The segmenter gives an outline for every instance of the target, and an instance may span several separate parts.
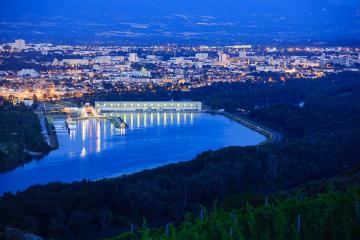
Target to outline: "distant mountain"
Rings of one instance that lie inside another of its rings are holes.
[[[254,43],[338,41],[344,39],[360,39],[360,1],[354,0],[252,0],[128,0],[3,0],[1,4],[0,17],[0,37],[3,41],[18,38],[24,38],[29,41],[82,42],[134,43],[165,42],[231,43],[240,42],[250,42]]]

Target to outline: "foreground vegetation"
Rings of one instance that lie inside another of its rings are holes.
[[[49,151],[49,147],[44,139],[38,117],[36,115],[32,110],[23,105],[13,105],[12,103],[0,100],[2,103],[0,106],[0,171],[3,171],[11,169],[23,164],[31,160],[34,153],[39,155],[47,153]]]
[[[347,195],[328,195],[323,199],[342,199],[342,197],[352,199],[330,205],[336,208],[323,218],[314,211],[314,221],[310,222],[305,212],[299,211],[302,202],[283,199],[280,203],[272,201],[273,207],[268,206],[251,210],[253,214],[241,215],[244,210],[244,201],[254,202],[246,199],[260,199],[264,203],[264,197],[277,192],[290,189],[313,180],[330,178],[350,169],[359,162],[360,152],[360,75],[339,74],[333,77],[319,80],[294,80],[295,82],[254,86],[257,91],[249,90],[253,102],[240,94],[252,86],[247,84],[222,84],[204,89],[198,90],[198,99],[202,96],[205,102],[212,106],[211,102],[219,101],[214,108],[224,108],[229,111],[235,112],[237,108],[245,107],[251,110],[249,117],[280,130],[285,136],[280,143],[251,147],[230,147],[215,151],[204,152],[191,161],[166,166],[155,169],[113,179],[107,179],[94,182],[84,181],[69,184],[53,183],[42,186],[34,186],[25,191],[16,194],[6,193],[0,200],[0,223],[29,231],[47,238],[60,239],[93,239],[109,236],[128,231],[131,226],[141,226],[145,219],[149,226],[163,226],[167,223],[177,223],[182,221],[187,212],[198,214],[203,207],[210,210],[216,198],[228,213],[233,209],[238,209],[237,220],[250,223],[248,231],[242,223],[238,230],[234,227],[233,234],[240,234],[246,238],[253,233],[252,227],[260,228],[259,221],[254,218],[274,219],[281,222],[275,226],[269,225],[264,231],[291,234],[284,237],[296,239],[300,237],[293,231],[294,217],[302,213],[303,231],[309,226],[308,234],[312,233],[310,224],[325,224],[329,220],[324,231],[333,226],[334,230],[348,234],[351,229],[335,230],[336,218],[339,214],[337,207],[341,206],[345,209],[354,209],[354,199]],[[211,229],[211,218],[207,220],[210,225],[193,224],[196,229],[204,229],[204,235]],[[354,178],[349,178],[340,184],[347,187],[351,184],[360,185]],[[295,212],[281,214],[280,210],[290,203]],[[278,100],[264,106],[259,103],[273,97]],[[348,190],[355,196],[359,190]],[[225,217],[226,213],[219,210],[218,214]],[[350,218],[350,213],[346,212],[344,219]],[[338,236],[336,232],[330,232],[331,236]],[[290,96],[282,101],[280,96]],[[181,226],[175,234],[181,234]],[[317,199],[308,199],[309,204]],[[304,105],[299,105],[299,101],[303,101]],[[229,233],[228,225],[224,225]],[[285,229],[279,228],[289,226]]]
[[[183,240],[240,239],[256,239],[260,240],[281,239],[301,239],[305,240],[316,239],[326,239],[330,240],[343,239],[360,239],[360,188],[350,188],[343,192],[335,192],[330,190],[312,197],[303,198],[300,196],[294,196],[284,200],[277,198],[261,199],[264,203],[260,206],[253,206],[248,203],[241,207],[230,212],[225,211],[214,206],[210,211],[202,210],[197,218],[190,213],[183,222],[176,227],[169,224],[161,228],[150,229],[146,227],[146,223],[138,229],[132,232],[125,233],[117,237],[107,240],[119,240],[140,239],[147,240],[164,239]]]

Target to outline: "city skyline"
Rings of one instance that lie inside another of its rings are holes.
[[[14,42],[0,45],[0,51],[3,55],[0,71],[0,95],[15,100],[60,100],[68,98],[112,93],[141,92],[162,90],[169,91],[187,91],[221,82],[273,82],[304,78],[321,78],[328,75],[349,71],[357,72],[360,64],[360,48],[332,47],[260,47],[248,45],[220,46],[179,46],[175,45],[135,46],[102,46],[41,44],[27,43],[23,40],[19,39]],[[37,59],[36,63],[31,59],[26,58],[30,54]]]

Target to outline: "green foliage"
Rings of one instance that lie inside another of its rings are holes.
[[[280,240],[292,239],[296,240],[301,239],[305,240],[336,239],[360,239],[360,231],[359,217],[355,210],[354,205],[360,197],[360,188],[351,188],[344,192],[332,192],[319,194],[313,197],[306,198],[302,201],[291,198],[274,205],[254,207],[248,205],[231,212],[226,212],[222,210],[217,210],[201,221],[200,218],[194,219],[186,219],[177,228],[172,227],[170,232],[167,237],[164,228],[147,229],[134,233],[127,233],[108,240],[129,239],[139,239],[146,240],[165,239],[188,240],[228,240],[239,239],[270,240],[275,239]],[[301,224],[299,233],[296,219],[299,213],[301,216]]]

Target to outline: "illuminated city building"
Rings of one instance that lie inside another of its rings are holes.
[[[19,40],[15,40],[14,47],[14,49],[21,51],[21,50],[25,49],[25,40],[21,39],[17,39]]]
[[[137,53],[129,53],[129,59],[128,57],[129,62],[138,62],[139,60]]]

